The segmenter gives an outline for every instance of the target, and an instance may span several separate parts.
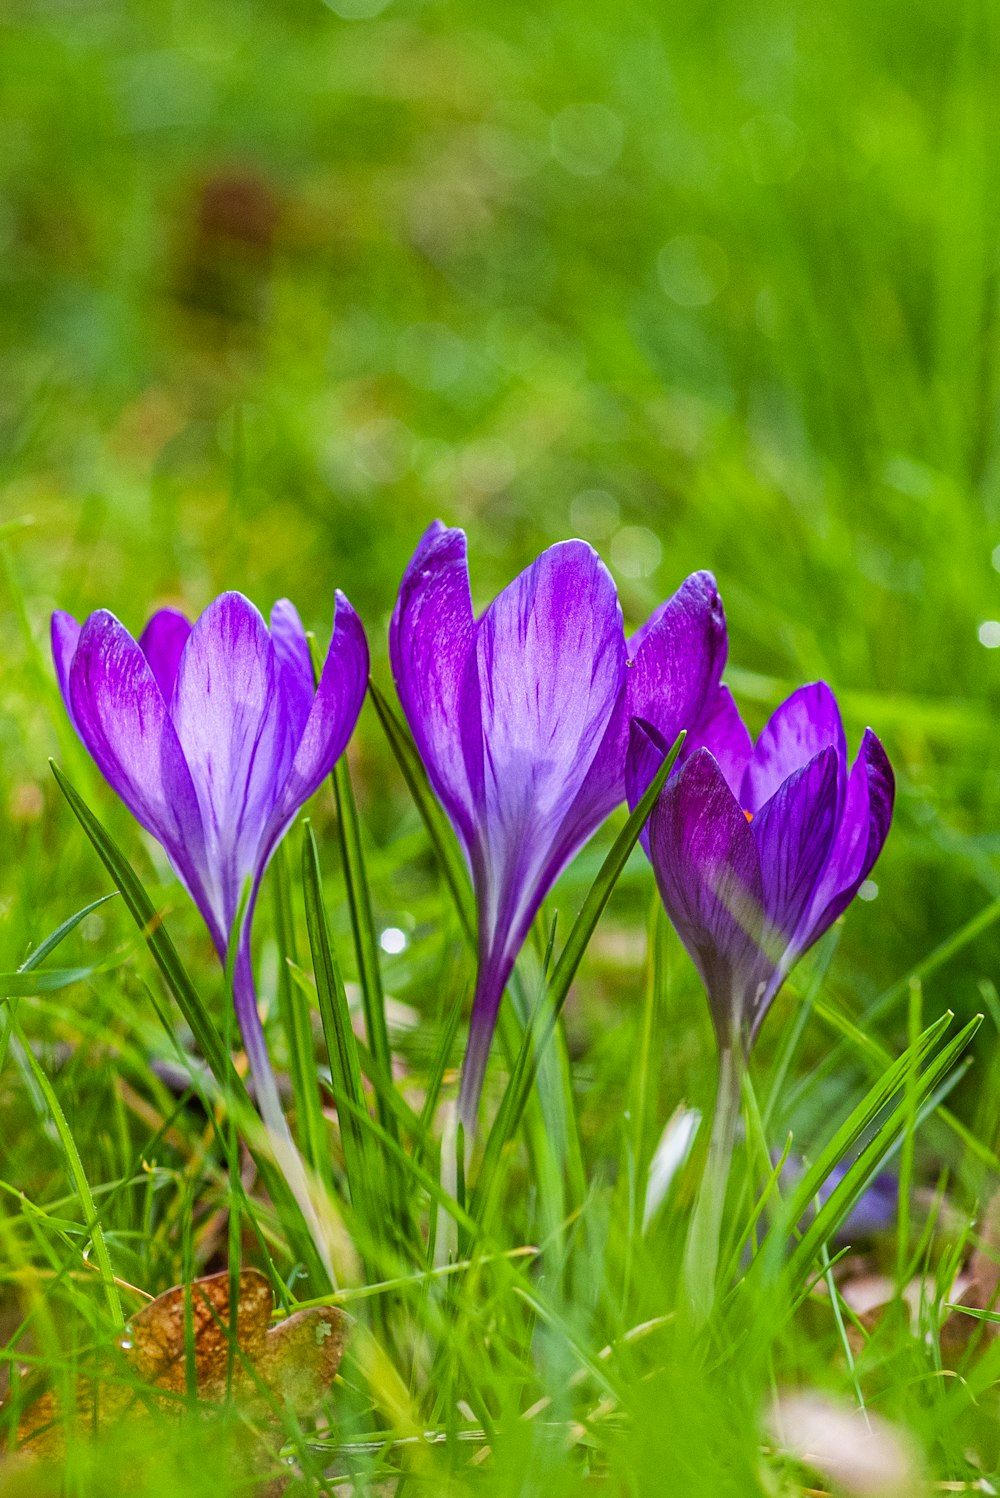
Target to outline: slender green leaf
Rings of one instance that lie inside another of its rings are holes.
[[[56,992],[86,980],[98,973],[114,970],[109,964],[94,964],[82,967],[42,970],[20,970],[14,973],[0,974],[0,997],[20,997],[38,995]]]
[[[162,918],[130,863],[53,760],[49,762],[60,789],[119,890],[194,1037],[222,1094],[231,1098],[245,1121],[258,1118],[248,1093],[201,998],[187,974]],[[318,1282],[328,1283],[328,1275],[303,1218],[301,1208],[267,1148],[262,1148],[256,1128],[246,1128],[247,1142],[290,1239]]]
[[[421,1132],[429,1133],[435,1115],[442,1082],[453,1048],[454,1042],[465,1006],[466,993],[460,989],[448,1012],[425,1084],[425,1096],[420,1118]]]
[[[288,862],[284,844],[279,844],[271,865],[275,936],[278,952],[277,996],[288,1048],[289,1064],[301,1147],[306,1161],[324,1187],[328,1190],[332,1183],[327,1129],[323,1116],[307,994],[293,979],[289,964],[297,962]]]
[[[908,995],[912,981],[926,982],[927,978],[1000,920],[1000,899],[995,899],[935,948],[907,974],[887,989],[867,1010],[865,1018],[866,1024],[881,1016]]]
[[[374,1065],[371,1054],[352,1027],[355,1047],[362,1077],[369,1083],[377,1098],[381,1097],[385,1107],[394,1115],[400,1128],[421,1148],[431,1143],[419,1117],[392,1083],[386,1084]],[[315,997],[317,990],[314,974],[289,961],[287,965],[291,978],[304,993]]]
[[[789,1261],[787,1273],[793,1284],[807,1271],[821,1244],[829,1240],[860,1198],[883,1163],[889,1151],[906,1126],[909,1110],[898,1106],[883,1123],[849,1170],[828,1197],[805,1230]],[[958,1035],[935,1056],[912,1086],[913,1105],[922,1104],[957,1060],[981,1023],[981,1016],[977,1016],[966,1025]],[[906,1089],[911,1062],[909,1052],[900,1060],[907,1062],[900,1080],[900,1089]]]
[[[811,978],[807,990],[796,1005],[792,1023],[788,1025],[781,1040],[777,1056],[771,1069],[769,1090],[763,1109],[763,1124],[767,1126],[784,1094],[786,1081],[794,1055],[819,996],[841,938],[843,923],[839,920],[823,937],[816,950]]]
[[[123,1326],[125,1320],[110,1257],[81,1157],[64,1112],[52,1085],[15,1019],[14,1024],[15,1034],[53,1121],[65,1154],[68,1168],[83,1209],[87,1230],[91,1238],[113,1324],[117,1327]]]
[[[338,1109],[346,1173],[352,1201],[361,1219],[369,1218],[373,1200],[378,1199],[378,1183],[382,1175],[381,1162],[369,1147],[358,1121],[358,1110],[366,1112],[360,1064],[343,981],[335,955],[322,896],[322,882],[317,848],[311,824],[307,819],[303,829],[302,870],[307,925],[335,1101]]]
[[[816,999],[815,1012],[827,1023],[850,1041],[858,1051],[869,1058],[873,1070],[879,1072],[892,1063],[892,1058],[888,1049],[876,1036],[873,1028],[869,1027],[867,1016],[864,1027],[856,1023],[826,999]],[[940,1119],[965,1145],[968,1150],[984,1165],[1000,1174],[1000,1158],[991,1148],[948,1109],[941,1108]],[[920,981],[913,977],[911,984]]]
[[[336,802],[341,853],[361,988],[369,1046],[375,1066],[388,1083],[392,1079],[392,1060],[385,1015],[385,1002],[375,929],[356,804],[346,759],[342,756],[335,766],[332,778]],[[392,1112],[379,1102],[380,1117],[384,1127],[392,1134],[397,1127]]]
[[[951,1023],[952,1015],[948,1011],[927,1028],[912,1047],[891,1064],[855,1107],[803,1174],[786,1199],[787,1216],[791,1223],[797,1222],[806,1214],[828,1176],[906,1085],[910,1067],[923,1062]]]
[[[19,974],[29,972],[38,967],[86,917],[111,900],[118,898],[118,891],[112,891],[89,903],[64,921],[34,949],[18,969]]]

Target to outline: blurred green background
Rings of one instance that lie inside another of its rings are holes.
[[[1000,9],[984,0],[841,0],[817,10],[779,0],[641,5],[594,0],[494,7],[409,0],[231,0],[223,7],[182,0],[12,0],[0,18],[0,497],[9,585],[1,625],[0,793],[6,804],[0,894],[23,913],[6,964],[105,884],[48,780],[44,757],[55,751],[86,776],[52,691],[46,639],[49,609],[109,606],[136,630],[157,601],[198,609],[221,587],[241,586],[263,605],[287,592],[319,633],[328,630],[334,586],[343,586],[368,623],[377,676],[386,683],[385,630],[401,571],[423,527],[435,514],[469,529],[475,598],[483,603],[548,541],[579,533],[602,550],[635,624],[695,566],[716,570],[729,613],[733,685],[755,728],[795,683],[824,675],[841,695],[853,744],[870,721],[898,767],[901,800],[874,901],[851,912],[834,979],[857,1010],[999,894],[998,692],[1000,155],[995,148]],[[412,892],[392,851],[401,816],[422,848],[415,818],[367,709],[354,752],[383,920],[399,923]],[[627,918],[650,898],[650,875],[638,860],[594,954],[609,1028],[642,977]],[[926,1005],[972,1012],[999,963],[992,930],[933,978]],[[90,781],[93,801],[112,819],[111,797]],[[410,968],[390,974],[405,994]]]

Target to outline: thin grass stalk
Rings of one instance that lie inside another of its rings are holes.
[[[212,1019],[186,971],[160,914],[128,859],[59,768],[50,759],[50,767],[61,790],[115,884],[145,940],[151,954],[193,1035],[221,1092],[233,1098],[240,1114],[251,1125],[246,1131],[247,1141],[294,1251],[300,1255],[318,1284],[331,1284],[329,1271],[306,1223],[301,1206],[268,1149],[262,1149],[252,1123],[256,1116],[253,1104]]]
[[[699,1188],[686,1242],[682,1286],[688,1309],[696,1326],[708,1319],[715,1301],[721,1236],[730,1171],[740,1112],[744,1058],[738,1047],[726,1046],[720,1050],[717,1096],[706,1164]]]

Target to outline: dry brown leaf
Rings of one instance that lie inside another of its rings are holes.
[[[307,1308],[272,1326],[273,1297],[269,1280],[251,1268],[240,1273],[232,1347],[230,1340],[230,1279],[227,1271],[169,1290],[136,1313],[129,1322],[114,1352],[104,1357],[93,1375],[77,1377],[73,1410],[66,1410],[55,1390],[44,1393],[22,1413],[17,1432],[17,1450],[45,1461],[59,1460],[65,1453],[67,1423],[81,1437],[99,1433],[117,1420],[146,1418],[153,1410],[179,1416],[188,1406],[183,1396],[187,1393],[186,1322],[189,1315],[197,1401],[204,1407],[218,1406],[233,1398],[251,1419],[271,1424],[282,1406],[290,1407],[299,1418],[311,1414],[336,1377],[346,1340],[349,1318],[339,1307]],[[267,1452],[267,1441],[254,1454],[255,1460]]]

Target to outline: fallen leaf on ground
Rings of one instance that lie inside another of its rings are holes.
[[[92,1372],[77,1377],[70,1411],[54,1389],[43,1393],[22,1412],[17,1431],[17,1451],[47,1461],[57,1461],[65,1455],[68,1426],[79,1439],[98,1434],[120,1420],[146,1420],[153,1412],[178,1417],[188,1409],[189,1375],[195,1407],[202,1412],[233,1403],[247,1419],[265,1425],[260,1443],[249,1442],[255,1464],[274,1450],[274,1426],[287,1406],[301,1419],[313,1412],[334,1381],[344,1349],[350,1319],[339,1307],[309,1307],[272,1326],[273,1296],[269,1280],[256,1269],[240,1273],[235,1315],[231,1320],[230,1277],[227,1271],[170,1289],[132,1316],[114,1350],[102,1356]]]

